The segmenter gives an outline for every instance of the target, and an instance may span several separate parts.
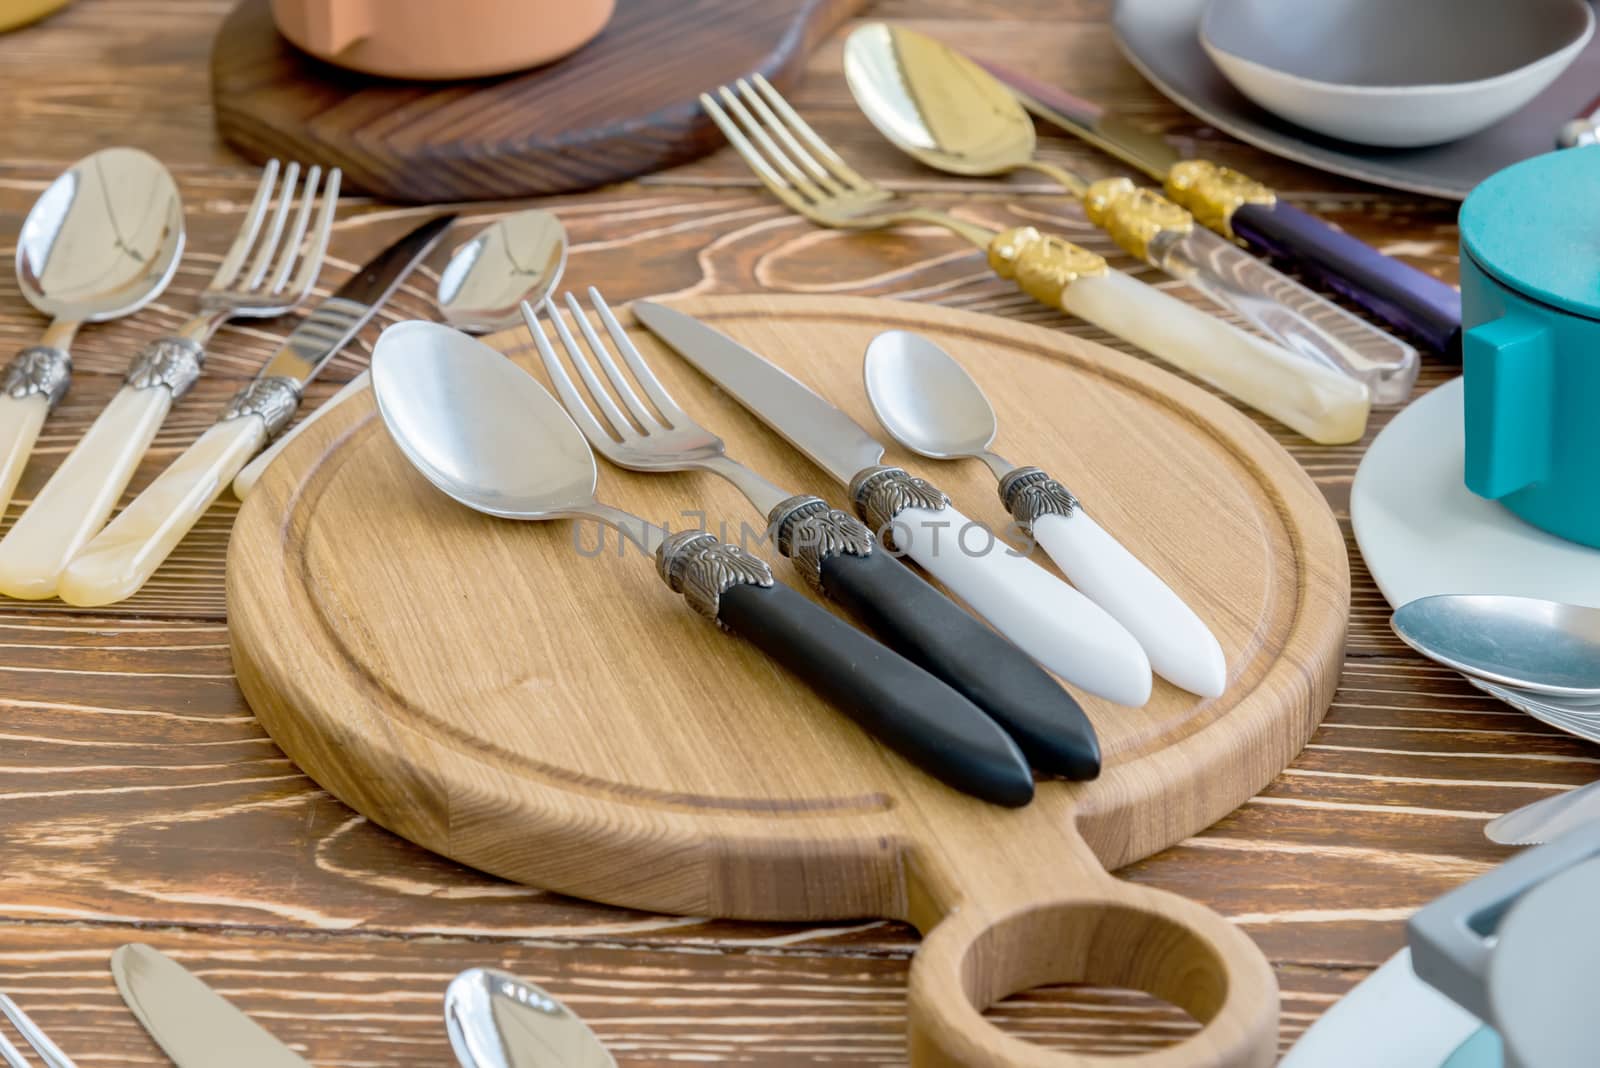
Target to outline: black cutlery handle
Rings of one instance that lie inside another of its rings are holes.
[[[716,620],[793,672],[858,723],[866,731],[923,770],[951,786],[989,802],[1012,807],[1026,805],[1032,798],[1035,786],[1026,760],[1008,734],[971,702],[931,674],[783,584],[760,586],[741,582],[720,593]]]
[[[839,553],[822,562],[822,583],[826,592],[895,650],[928,669],[995,719],[1013,738],[1038,770],[1080,781],[1096,778],[1102,759],[1095,731],[1078,702],[1021,649],[964,610],[880,546],[864,557]]]

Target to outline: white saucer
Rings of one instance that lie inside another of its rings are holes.
[[[1463,485],[1463,384],[1459,377],[1408,406],[1377,436],[1357,471],[1351,495],[1351,518],[1359,548],[1383,595],[1393,607],[1423,596],[1452,593],[1521,595],[1600,607],[1600,551],[1561,539],[1530,526],[1497,503],[1476,496]]]

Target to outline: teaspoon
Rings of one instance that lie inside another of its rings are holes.
[[[474,335],[512,328],[521,322],[520,305],[524,299],[537,306],[559,284],[566,264],[567,242],[563,226],[552,213],[535,209],[508,216],[488,225],[454,251],[440,277],[437,290],[438,309],[445,323]],[[370,384],[370,373],[365,370],[243,468],[230,487],[236,498],[244,500],[274,458],[303,430]]]
[[[1526,597],[1491,595],[1437,595],[1411,601],[1398,608],[1390,621],[1395,632],[1408,646],[1441,664],[1489,682],[1535,694],[1571,699],[1600,698],[1600,609]]]
[[[1214,635],[1170,587],[1094,521],[1072,494],[1037,467],[1018,467],[990,450],[998,429],[997,417],[980,387],[960,364],[927,338],[907,331],[891,331],[878,335],[868,346],[864,369],[867,393],[873,410],[890,435],[910,450],[934,459],[982,459],[999,480],[1001,502],[1045,550],[1077,588],[1124,626],[1143,646],[1155,672],[1181,688],[1208,698],[1221,695],[1227,684],[1226,660]]]
[[[616,1062],[587,1024],[562,1002],[538,986],[503,971],[475,967],[459,973],[446,989],[444,1014],[452,1048],[462,1068],[615,1068]]]
[[[19,352],[0,373],[0,511],[9,501],[44,422],[69,387],[71,364],[70,345],[80,325],[120,318],[138,310],[162,293],[176,271],[185,239],[181,198],[170,172],[153,157],[135,148],[102,149],[77,162],[48,186],[27,215],[18,240],[16,270],[20,291],[33,307],[52,319],[38,343]]]
[[[695,527],[676,532],[596,500],[597,466],[590,446],[563,407],[536,379],[494,349],[446,326],[421,321],[396,324],[383,333],[373,355],[372,378],[379,411],[400,451],[437,488],[460,503],[486,514],[517,520],[594,518],[655,558],[659,575],[695,608],[799,676],[886,745],[953,787],[997,804],[1020,807],[1033,798],[1032,773],[1016,744],[995,722],[954,689],[772,577],[766,562]]]
[[[901,26],[873,22],[856,29],[846,41],[844,64],[848,85],[861,111],[893,145],[929,167],[951,174],[992,176],[1027,169],[1046,175],[1083,203],[1087,217],[1132,256],[1199,290],[1215,303],[1234,312],[1294,353],[1366,383],[1376,404],[1398,404],[1408,399],[1421,363],[1416,350],[1348,312],[1208,229],[1196,226],[1191,213],[1152,190],[1138,189],[1128,178],[1106,178],[1090,183],[1068,170],[1037,159],[1034,123],[1012,91],[987,71],[943,43]]]

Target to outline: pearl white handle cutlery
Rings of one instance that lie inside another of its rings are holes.
[[[16,267],[19,290],[31,305],[52,320],[39,343],[23,349],[0,372],[0,511],[8,503],[45,420],[68,389],[71,369],[70,344],[80,325],[128,316],[156,298],[166,287],[177,268],[184,242],[182,206],[176,184],[167,169],[143,151],[121,147],[101,150],[78,162],[48,186],[29,212],[18,239]]]
[[[66,603],[82,606],[104,606],[130,597],[144,584],[252,456],[292,418],[305,385],[359,331],[417,263],[432,249],[454,217],[445,215],[422,224],[381,253],[310,314],[292,332],[251,383],[242,388],[216,422],[71,560],[61,575],[57,592]]]
[[[323,172],[311,166],[298,190],[298,209],[294,208],[301,167],[290,162],[278,187],[279,163],[274,159],[264,169],[256,193],[231,246],[199,300],[199,313],[173,334],[151,343],[131,361],[126,381],[0,543],[0,593],[16,598],[41,599],[56,595],[60,575],[83,546],[102,528],[174,403],[190,389],[202,371],[205,345],[223,323],[234,317],[269,318],[289,311],[308,296],[322,265],[337,205],[341,172],[332,170],[320,191],[321,206],[312,224]]]

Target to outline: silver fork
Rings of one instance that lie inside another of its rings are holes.
[[[710,470],[731,482],[766,516],[770,536],[809,586],[845,607],[889,646],[962,694],[1010,734],[1037,769],[1079,780],[1098,773],[1099,755],[1092,729],[1078,704],[1025,654],[880,548],[868,526],[814,496],[794,495],[726,455],[724,441],[688,416],[665,389],[595,287],[587,290],[594,309],[638,389],[634,387],[572,293],[564,297],[570,316],[587,346],[587,354],[555,308],[545,301],[555,332],[593,403],[587,402],[553,347],[534,310],[524,302],[523,311],[545,368],[564,407],[595,450],[620,467],[642,471]]]
[[[593,402],[593,408],[585,401],[540,326],[536,312],[525,303],[522,307],[543,363],[565,408],[597,452],[619,466],[631,470],[664,472],[698,470],[713,472],[730,481],[771,522],[781,517],[780,507],[798,498],[726,455],[724,441],[698,424],[679,407],[647,365],[597,289],[590,286],[588,295],[608,334],[653,409],[645,404],[571,292],[565,294],[566,305],[592,356],[587,356],[559,313],[544,300],[539,307],[549,309],[549,319]],[[627,411],[620,409],[592,366],[598,366]]]
[[[27,1043],[30,1049],[43,1061],[47,1068],[76,1068],[73,1061],[20,1009],[10,997],[0,993],[0,1013],[12,1024]],[[0,1057],[8,1068],[31,1068],[31,1062],[4,1034],[0,1034]]]
[[[102,527],[175,401],[191,388],[201,373],[206,343],[227,319],[272,317],[293,309],[310,293],[323,265],[337,205],[341,173],[310,166],[302,183],[299,163],[282,168],[276,159],[265,167],[251,204],[230,247],[199,300],[199,312],[174,334],[151,343],[132,360],[123,385],[0,544],[0,594],[34,600],[55,595],[59,576],[76,553]]]

